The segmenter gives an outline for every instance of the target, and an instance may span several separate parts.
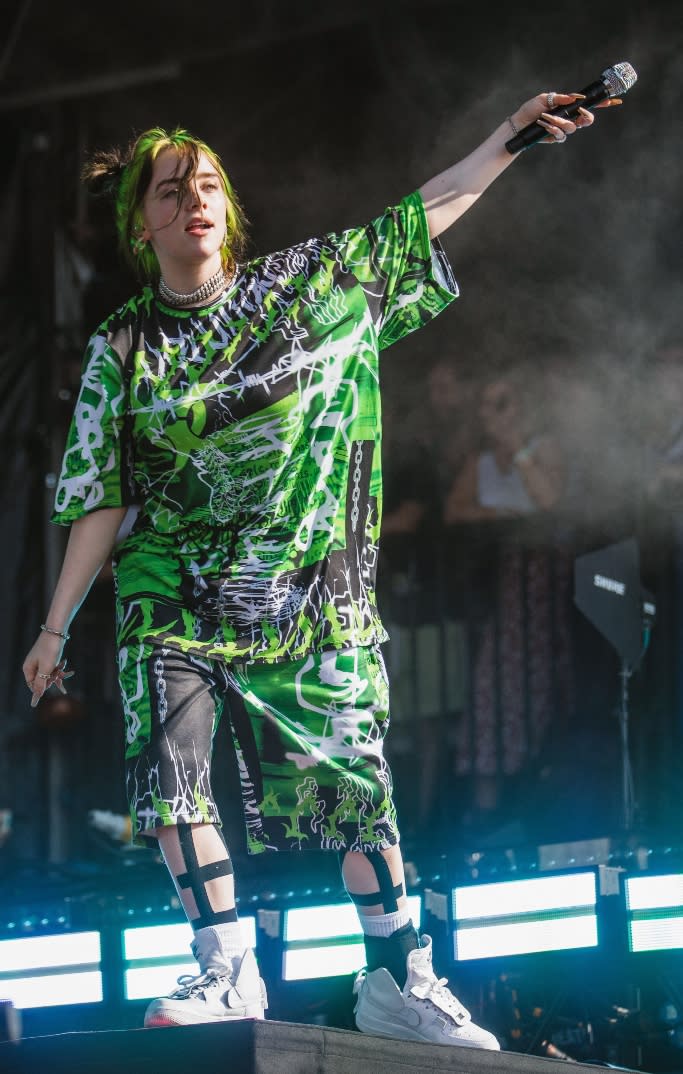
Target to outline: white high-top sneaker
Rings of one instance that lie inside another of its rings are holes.
[[[171,1026],[220,1021],[230,1021],[244,1019],[263,1019],[267,1003],[266,986],[260,977],[253,949],[247,948],[238,955],[225,955],[218,926],[199,929],[192,944],[192,951],[202,972],[199,976],[182,975],[177,982],[179,987],[167,997],[154,1000],[147,1009],[144,1020],[145,1027]]]
[[[473,1023],[469,1012],[446,986],[446,978],[437,979],[432,968],[432,942],[430,936],[422,935],[421,946],[407,955],[407,979],[404,988],[400,989],[389,971],[382,967],[370,972],[363,970],[355,977],[354,992],[358,996],[354,1011],[357,1028],[363,1032],[398,1039],[467,1046],[498,1051],[500,1046],[494,1035]]]

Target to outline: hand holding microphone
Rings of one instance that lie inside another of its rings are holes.
[[[637,80],[636,72],[628,62],[621,62],[605,70],[599,79],[592,83],[577,94],[547,93],[545,97],[546,112],[518,131],[512,119],[508,120],[515,134],[505,144],[506,148],[512,155],[536,142],[546,139],[550,135],[560,142],[565,140],[567,132],[563,130],[563,121],[571,122],[574,129],[590,125],[593,121],[591,109],[605,107],[621,103],[620,96],[628,91]],[[561,120],[559,125],[552,120]]]

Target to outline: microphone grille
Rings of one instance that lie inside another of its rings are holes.
[[[619,96],[629,90],[635,83],[637,79],[637,75],[633,67],[627,62],[620,62],[604,71],[602,77],[608,88],[610,97]]]

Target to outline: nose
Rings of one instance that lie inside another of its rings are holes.
[[[202,200],[195,181],[191,181],[186,185],[185,202],[189,208],[193,208],[202,204]]]

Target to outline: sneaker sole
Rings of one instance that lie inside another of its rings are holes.
[[[185,1025],[230,1022],[249,1020],[263,1020],[265,1016],[265,1008],[254,1008],[249,1012],[239,1013],[238,1011],[213,1014],[207,1011],[204,1017],[200,1017],[181,1006],[176,1008],[170,1005],[160,1005],[155,1009],[146,1012],[144,1022],[144,1028],[181,1026]]]
[[[250,1021],[263,1020],[265,1015],[244,1015],[226,1016],[208,1017],[204,1019],[183,1019],[168,1015],[159,1014],[145,1020],[144,1024],[144,1028],[153,1028],[183,1026],[197,1024],[220,1023],[228,1023],[240,1021]]]
[[[448,1046],[456,1046],[476,1048],[483,1050],[500,1050],[499,1042],[484,1042],[466,1038],[460,1038],[440,1034],[433,1036],[421,1033],[416,1029],[403,1024],[391,1023],[386,1019],[376,1021],[356,1017],[355,1022],[357,1028],[360,1032],[385,1038],[392,1039],[406,1040],[421,1043],[444,1044]]]

